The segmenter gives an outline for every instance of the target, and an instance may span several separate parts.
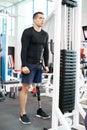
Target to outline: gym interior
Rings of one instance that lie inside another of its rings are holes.
[[[0,129],[7,130],[50,130],[87,130],[87,113],[86,115],[87,109],[87,0],[0,0]],[[27,112],[31,119],[31,124],[27,125],[21,124],[19,120],[19,91],[21,91],[21,85],[22,87],[21,78],[21,60],[20,56],[21,50],[21,38],[23,30],[26,28],[33,26],[32,15],[38,11],[44,12],[45,18],[45,23],[43,29],[48,32],[49,36],[49,42],[48,40],[49,50],[49,73],[42,73],[42,82],[39,86],[42,105],[44,109],[51,117],[50,119],[44,120],[36,117],[36,110],[38,106],[37,96],[36,91],[32,86],[29,90],[28,102],[27,105]]]

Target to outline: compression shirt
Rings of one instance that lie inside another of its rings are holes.
[[[22,47],[21,50],[21,56],[22,66],[25,66],[30,63],[35,64],[39,63],[43,60],[41,59],[44,59],[45,66],[48,66],[49,53],[48,44],[48,34],[49,33],[45,32],[42,28],[40,32],[38,32],[32,27],[25,29],[23,32],[21,40]]]

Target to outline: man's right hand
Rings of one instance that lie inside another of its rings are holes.
[[[21,73],[27,74],[31,73],[30,72],[29,68],[25,66],[23,67],[22,67],[21,71],[23,72]]]

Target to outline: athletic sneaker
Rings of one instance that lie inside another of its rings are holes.
[[[35,116],[45,119],[49,119],[51,117],[43,111],[42,108],[39,108],[37,111],[37,115]]]
[[[24,115],[19,117],[19,120],[24,124],[30,124],[31,122],[26,114],[24,114]]]

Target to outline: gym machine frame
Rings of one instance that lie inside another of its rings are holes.
[[[75,12],[74,17],[75,15],[75,18],[74,23],[75,21],[74,30],[74,35],[73,40],[75,49],[77,54],[76,59],[77,57],[76,70],[76,83],[75,106],[74,110],[70,113],[67,113],[63,114],[58,106],[59,106],[59,88],[60,72],[60,44],[58,43],[61,43],[61,6],[62,0],[56,0],[55,3],[55,8],[54,12],[55,18],[55,22],[54,43],[54,72],[53,85],[54,87],[53,92],[52,109],[52,125],[50,129],[48,130],[77,130],[75,129],[80,130],[85,129],[83,125],[79,124],[79,115],[80,113],[84,120],[85,118],[86,113],[83,109],[79,102],[79,90],[80,86],[79,82],[80,68],[80,45],[81,25],[81,10],[82,0],[78,0],[78,4],[76,8],[74,8]],[[69,117],[72,116],[73,120],[73,124],[70,126],[67,121],[67,118],[65,117]],[[65,41],[66,43],[66,39],[65,37]],[[63,28],[66,29],[66,28],[67,27]],[[59,123],[60,121],[61,125]],[[66,31],[65,29],[64,31]]]
[[[6,36],[6,33],[8,29],[7,26],[9,17],[16,18],[16,16],[11,14],[8,14],[0,13],[0,17],[2,18],[2,23],[1,21],[2,25],[2,31],[1,29],[2,32],[1,33],[0,40],[2,48],[2,61],[1,70],[3,73],[1,75],[2,80],[3,79],[1,83],[0,84],[3,85],[3,88],[7,96],[8,93],[10,98],[14,98],[15,100],[16,92],[16,87],[17,89],[17,96],[18,94],[18,88],[20,84],[21,86],[20,80],[15,77],[12,76],[14,75],[8,76],[7,72],[8,64],[8,32]],[[10,89],[10,88],[13,88],[11,92]]]

